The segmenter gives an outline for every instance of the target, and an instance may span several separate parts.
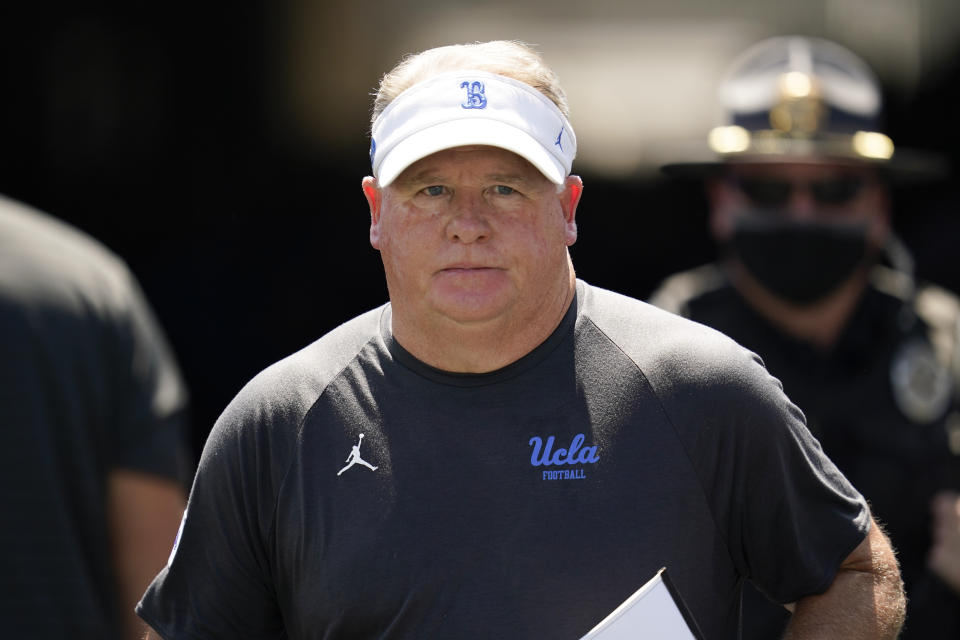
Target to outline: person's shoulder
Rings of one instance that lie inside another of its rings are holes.
[[[52,304],[60,303],[64,304],[84,300],[83,309],[95,309],[126,304],[137,285],[131,271],[123,259],[97,239],[67,222],[24,203],[0,195],[0,245],[7,268],[2,270],[10,277],[3,279],[4,288]]]
[[[914,303],[914,307],[918,315],[930,326],[956,332],[960,323],[960,296],[944,287],[931,283],[920,283],[917,288]]]
[[[935,331],[957,332],[960,324],[960,297],[956,293],[936,284],[927,281],[917,280],[912,276],[897,270],[878,265],[871,274],[871,284],[876,291],[899,304],[909,304],[920,319]]]
[[[787,406],[780,383],[767,371],[760,357],[724,334],[712,328],[641,301],[595,287],[587,288],[579,333],[591,352],[617,353],[617,357],[629,358],[656,394],[665,410],[676,422],[693,428],[702,417],[702,411],[720,412],[727,417],[762,407]],[[591,334],[584,325],[587,321],[599,331]]]
[[[378,345],[382,343],[380,336],[380,323],[386,304],[360,315],[340,325],[312,343],[265,368],[248,381],[227,406],[216,423],[220,429],[232,430],[253,424],[272,429],[278,426],[299,424],[306,414],[332,382],[371,344]]]
[[[732,339],[719,331],[646,302],[597,287],[588,287],[583,315],[625,354],[644,370],[670,371],[676,374],[698,375],[724,368],[741,366],[756,357]]]
[[[717,263],[709,263],[695,268],[669,275],[661,282],[648,299],[651,304],[674,313],[686,316],[690,315],[689,310],[692,305],[715,296],[719,292],[727,288],[728,280]]]

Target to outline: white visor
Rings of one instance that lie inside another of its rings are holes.
[[[435,152],[464,145],[487,145],[502,148],[522,156],[554,183],[562,184],[571,171],[576,151],[576,138],[571,125],[552,101],[534,88],[522,82],[489,72],[465,70],[440,74],[407,89],[394,99],[373,123],[370,153],[373,173],[381,186],[387,186],[411,164]]]

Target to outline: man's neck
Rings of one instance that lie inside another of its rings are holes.
[[[547,339],[559,325],[573,300],[575,291],[575,277],[571,268],[568,279],[544,292],[541,303],[526,317],[497,318],[489,321],[472,323],[460,323],[447,318],[435,318],[430,321],[412,320],[394,306],[393,323],[393,337],[410,353],[426,364],[449,372],[480,373],[494,371],[513,363],[532,351]]]
[[[728,265],[731,279],[735,287],[751,308],[785,333],[795,338],[811,344],[824,351],[828,351],[835,345],[853,313],[867,285],[868,271],[863,269],[851,277],[837,289],[824,298],[811,305],[795,305],[775,296],[764,288],[738,263]]]

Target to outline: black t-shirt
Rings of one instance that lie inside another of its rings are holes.
[[[809,427],[826,452],[858,490],[869,500],[875,518],[884,525],[897,552],[908,595],[907,622],[902,638],[956,638],[960,632],[960,600],[926,568],[926,559],[930,544],[930,501],[939,489],[960,489],[960,458],[950,448],[949,423],[960,419],[949,361],[955,358],[958,300],[947,291],[925,284],[916,287],[904,275],[878,266],[869,285],[834,347],[826,352],[776,329],[746,303],[715,264],[671,276],[654,295],[651,301],[725,333],[750,350],[760,355],[769,371],[781,381],[788,396],[804,411]],[[745,604],[747,618],[755,608],[762,619],[783,614],[777,606],[768,615],[758,600]],[[770,637],[769,623],[762,623],[753,638]]]
[[[113,469],[135,470],[188,484],[191,463],[186,444],[186,391],[165,339],[135,279],[122,261],[88,236],[49,216],[0,197],[0,487],[0,636],[14,638],[80,638],[100,640],[120,637],[116,582],[110,544],[106,498],[107,478]]]
[[[719,333],[634,300],[578,282],[576,301],[554,333],[535,350],[506,368],[487,374],[451,374],[423,365],[392,339],[389,304],[359,317],[260,374],[242,390],[215,425],[204,451],[175,553],[140,602],[139,614],[168,640],[201,637],[376,638],[579,638],[664,566],[708,639],[736,637],[742,580],[752,578],[784,603],[827,589],[839,564],[865,536],[870,520],[863,500],[821,452],[798,411],[754,356]]]

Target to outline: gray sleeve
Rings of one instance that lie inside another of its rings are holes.
[[[235,399],[216,423],[205,445],[179,534],[167,565],[157,576],[137,606],[137,614],[168,640],[202,637],[231,638],[283,638],[283,629],[271,577],[271,540],[274,534],[272,520],[276,498],[275,480],[284,464],[276,459],[269,432],[269,416],[251,404]]]
[[[286,638],[277,593],[277,503],[298,448],[304,421],[331,379],[341,371],[376,332],[384,308],[378,308],[342,325],[314,344],[258,373],[237,395],[216,422],[205,444],[175,548],[167,565],[149,587],[137,608],[137,613],[167,640],[194,638]]]
[[[767,373],[759,358],[730,341],[716,340],[690,375],[685,376],[666,397],[665,407],[685,441],[720,530],[725,535],[731,558],[741,573],[776,602],[785,603],[828,589],[841,562],[863,539],[871,524],[865,500],[826,456],[806,427],[803,413],[786,397],[779,382]],[[703,402],[689,402],[689,398],[703,398]]]

